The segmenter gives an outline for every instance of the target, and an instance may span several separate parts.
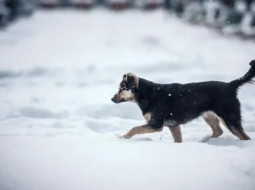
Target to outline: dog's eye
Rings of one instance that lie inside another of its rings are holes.
[[[120,84],[119,89],[124,90],[129,90],[130,89],[129,85],[126,81],[122,81]]]
[[[126,90],[128,90],[128,88],[126,87],[121,87],[120,89],[121,91]]]
[[[124,83],[120,86],[120,90],[128,90],[127,84],[125,83]]]

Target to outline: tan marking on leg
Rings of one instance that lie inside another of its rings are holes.
[[[231,129],[233,134],[239,138],[241,140],[251,140],[251,138],[242,130],[238,130],[234,128]]]
[[[245,139],[239,131],[233,128],[232,127],[231,132],[241,140],[245,140]]]
[[[151,113],[146,113],[144,116],[145,119],[148,123],[150,121],[151,117]]]
[[[230,132],[231,132],[241,140],[251,140],[251,138],[242,130],[238,130],[232,127],[231,130],[230,129],[226,124],[224,120],[221,118],[220,119],[220,120],[227,129],[230,130]]]
[[[228,127],[225,122],[220,116],[219,118],[220,120],[223,125],[228,129]]]
[[[203,118],[207,124],[211,127],[213,133],[211,137],[216,138],[222,135],[223,133],[223,131],[220,126],[220,122],[218,117],[217,116],[214,112],[206,112],[203,114]]]
[[[161,131],[163,129],[154,129],[148,126],[148,125],[144,125],[142,126],[138,126],[133,128],[126,134],[121,137],[122,138],[128,139],[134,136],[135,135],[141,134],[152,133]]]
[[[173,137],[175,143],[181,143],[182,141],[182,135],[180,126],[179,125],[174,127],[169,127],[170,130]]]

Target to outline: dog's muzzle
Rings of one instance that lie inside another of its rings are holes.
[[[123,99],[118,97],[118,94],[116,94],[111,100],[115,103],[120,103],[125,102],[127,101]]]
[[[120,103],[119,100],[118,101],[116,94],[111,100],[115,103]]]

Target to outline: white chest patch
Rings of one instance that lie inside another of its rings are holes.
[[[150,121],[151,117],[151,113],[146,113],[144,116],[145,119],[148,123]]]

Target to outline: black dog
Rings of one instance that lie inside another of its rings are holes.
[[[252,79],[255,75],[255,59],[250,63],[251,67],[250,70],[241,78],[228,83],[215,81],[202,82],[198,83],[180,84],[176,83],[170,84],[158,84],[138,77],[130,73],[124,75],[119,87],[119,92],[111,99],[115,103],[119,103],[129,101],[136,102],[139,106],[147,123],[146,125],[139,126],[132,129],[125,135],[121,138],[130,138],[137,134],[150,133],[160,131],[162,130],[163,126],[168,126],[173,136],[175,142],[182,142],[182,137],[180,128],[180,124],[184,124],[202,115],[213,131],[212,137],[217,137],[223,134],[219,120],[236,136],[241,140],[250,140],[249,136],[245,133],[241,124],[241,116],[240,103],[237,97],[237,92],[240,86],[246,83],[252,82]]]

